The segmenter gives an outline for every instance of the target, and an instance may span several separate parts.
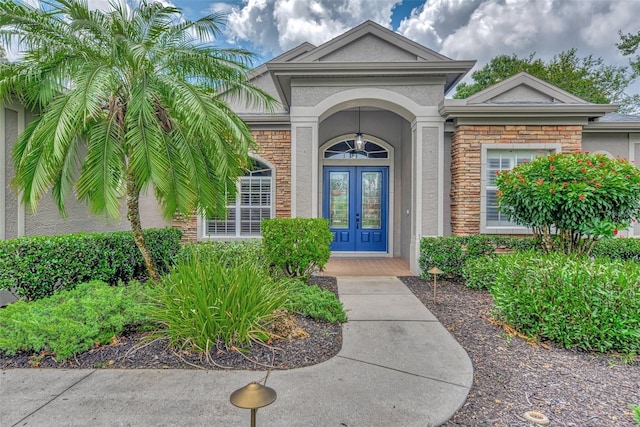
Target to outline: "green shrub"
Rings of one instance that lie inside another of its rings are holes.
[[[523,163],[512,169],[498,172],[495,181],[500,211],[505,214],[514,222],[531,228],[535,236],[543,243],[542,249],[548,248],[566,253],[589,254],[594,242],[603,237],[612,237],[618,230],[628,228],[632,219],[640,215],[640,169],[623,158],[610,158],[605,155],[576,152],[551,154],[535,158],[530,162]]]
[[[287,283],[275,281],[261,265],[253,260],[244,260],[230,265],[221,259],[209,256],[199,257],[197,248],[191,247],[196,251],[178,261],[157,289],[158,296],[150,314],[163,329],[157,333],[169,337],[171,344],[177,347],[186,347],[205,352],[216,346],[220,339],[229,348],[234,346],[240,348],[248,345],[253,340],[263,340],[267,338],[267,332],[265,326],[271,318],[273,312],[285,306],[287,295]]]
[[[66,235],[29,237],[0,241],[0,288],[10,289],[15,288],[16,293],[29,301],[52,295],[55,291],[70,288],[79,283],[95,280],[101,280],[110,284],[146,279],[146,269],[140,252],[136,246],[131,232],[115,232],[111,233],[82,233]],[[144,234],[153,257],[160,271],[165,271],[168,266],[172,264],[180,246],[181,231],[173,228],[144,230]]]
[[[490,291],[494,297],[497,315],[505,321],[526,335],[549,339],[570,348],[580,348],[588,351],[634,353],[640,352],[640,265],[632,261],[624,261],[601,258],[572,257],[557,253],[547,255],[535,252],[519,252],[498,257],[495,282]]]
[[[149,301],[148,290],[141,283],[133,282],[126,286],[110,286],[103,282],[95,281],[81,284],[74,289],[60,292],[52,296],[31,302],[18,301],[0,310],[0,349],[11,355],[19,351],[46,352],[54,353],[57,360],[65,360],[78,353],[89,350],[97,343],[105,344],[110,342],[113,336],[119,335],[128,327],[146,324],[149,320],[145,313],[145,305]]]
[[[633,260],[640,263],[640,239],[632,238],[612,238],[610,239],[605,239],[597,241],[591,253],[594,256],[598,256],[607,257],[612,259],[629,260]]]
[[[439,268],[452,279],[459,280],[463,277],[463,267],[469,259],[487,256],[494,253],[497,249],[527,250],[537,247],[534,239],[530,237],[505,237],[497,235],[471,235],[469,236],[427,237],[421,239],[420,248],[419,265],[423,272],[423,278],[428,278],[426,272],[434,266]]]
[[[224,242],[218,241],[183,245],[178,255],[178,260],[184,260],[191,256],[196,256],[200,258],[217,258],[229,264],[251,260],[268,267],[268,261],[265,256],[261,240],[251,240],[247,241],[240,241]]]
[[[444,273],[458,280],[461,276],[461,269],[464,263],[463,240],[455,237],[424,237],[420,243],[420,248],[419,265],[423,273],[423,278],[427,278],[427,271],[436,266],[441,269]]]
[[[263,244],[265,253],[271,265],[280,270],[286,275],[307,278],[318,268],[323,268],[330,256],[330,244],[334,235],[330,232],[327,220],[318,218],[276,218],[262,221]]]
[[[493,255],[491,256],[487,256],[467,259],[462,269],[462,276],[467,287],[480,290],[483,289],[488,289],[494,284],[496,273],[496,257],[501,255]]]
[[[297,280],[292,286],[288,294],[288,299],[286,308],[290,311],[299,313],[315,319],[324,320],[331,322],[347,322],[347,317],[343,305],[335,295],[335,294],[327,290],[314,285],[308,285]]]

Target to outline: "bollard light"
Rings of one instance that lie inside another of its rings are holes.
[[[245,409],[251,409],[251,427],[256,427],[256,417],[257,409],[267,406],[275,401],[277,397],[277,394],[274,389],[262,385],[256,382],[251,382],[251,383],[233,392],[230,397],[230,401],[234,406]]]
[[[428,273],[433,275],[434,279],[434,304],[437,304],[436,298],[437,280],[437,276],[444,273],[445,272],[441,271],[438,267],[433,267],[432,269],[428,270]]]

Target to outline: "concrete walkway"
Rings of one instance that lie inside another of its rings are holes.
[[[273,404],[258,411],[257,426],[429,426],[444,423],[464,402],[472,383],[472,365],[466,353],[415,296],[396,277],[338,277],[339,292],[350,318],[343,331],[343,348],[337,356],[319,365],[287,371],[272,371],[267,384],[277,391],[278,397]],[[250,411],[237,408],[229,404],[230,393],[252,381],[260,381],[266,373],[246,371],[154,370],[72,370],[17,369],[0,371],[0,426],[247,426],[250,422]]]

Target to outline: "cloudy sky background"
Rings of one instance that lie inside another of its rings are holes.
[[[263,62],[306,41],[316,45],[322,44],[368,19],[376,22],[453,59],[475,59],[479,68],[498,54],[514,54],[526,56],[533,52],[547,60],[562,51],[577,47],[579,56],[593,55],[604,59],[607,64],[628,65],[629,58],[621,55],[615,45],[619,40],[618,32],[635,33],[640,30],[640,0],[386,0],[230,0],[213,2],[204,0],[173,0],[174,4],[184,9],[186,15],[192,19],[210,12],[224,12],[229,15],[224,41],[231,45],[240,45],[258,53]],[[640,84],[635,83],[632,92],[640,92]]]
[[[627,65],[630,58],[621,55],[614,44],[619,41],[619,31],[637,33],[640,29],[640,0],[217,0],[161,0],[181,7],[189,19],[195,19],[211,12],[227,13],[228,20],[221,46],[243,46],[259,55],[258,64],[306,41],[316,45],[322,44],[368,19],[376,22],[453,59],[474,59],[478,61],[476,68],[484,65],[493,57],[502,54],[528,55],[533,52],[545,59],[571,48],[577,48],[579,56],[593,55],[604,59],[607,64]],[[89,0],[90,5],[102,8],[108,6],[108,0]],[[640,82],[633,85],[633,92],[640,92]]]

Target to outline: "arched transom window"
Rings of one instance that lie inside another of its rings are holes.
[[[324,151],[324,159],[388,159],[389,155],[388,150],[381,146],[373,142],[365,140],[362,149],[357,149],[354,138],[335,143]]]
[[[240,177],[237,188],[236,196],[228,201],[226,218],[219,219],[215,218],[206,221],[205,232],[207,236],[216,237],[238,237],[259,236],[261,230],[260,226],[262,220],[272,218],[272,195],[273,181],[271,168],[261,162],[254,160],[252,168],[244,176]]]

